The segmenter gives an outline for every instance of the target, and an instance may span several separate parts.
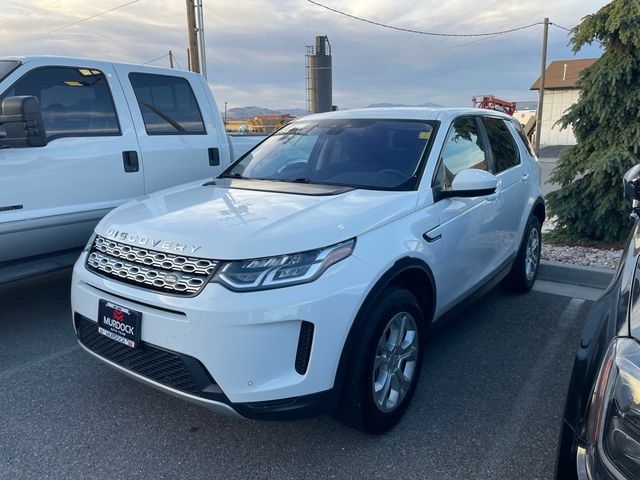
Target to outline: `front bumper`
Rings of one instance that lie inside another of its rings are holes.
[[[131,367],[125,362],[88,347],[81,337],[80,344],[103,361],[137,379],[168,393],[224,413],[237,413],[250,418],[298,418],[330,411],[335,405],[339,391],[334,386],[338,364],[349,329],[376,275],[374,268],[352,256],[333,266],[315,282],[270,291],[238,293],[230,291],[218,284],[209,284],[198,296],[190,298],[161,294],[101,277],[86,270],[84,253],[75,265],[72,286],[72,306],[76,330],[80,337],[79,320],[96,323],[98,313],[98,302],[102,299],[142,312],[141,341],[148,346],[177,355],[189,365],[202,365],[202,372],[195,376],[209,375],[210,385],[200,381],[200,390],[180,388]],[[302,375],[296,371],[295,362],[302,322],[311,322],[314,327],[308,368]]]

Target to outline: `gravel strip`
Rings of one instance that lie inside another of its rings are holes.
[[[610,250],[587,247],[575,246],[563,246],[542,244],[542,259],[555,261],[584,266],[589,266],[613,269],[617,267],[623,250]]]

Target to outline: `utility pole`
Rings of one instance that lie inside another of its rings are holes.
[[[197,35],[198,31],[196,25],[196,17],[194,0],[186,0],[188,32],[189,69],[200,74],[199,52]]]
[[[169,50],[169,56],[170,68],[173,69],[174,67],[174,65],[173,54],[171,50]]]
[[[536,154],[539,154],[540,150],[541,138],[542,117],[544,94],[545,86],[546,64],[548,36],[549,18],[544,18],[544,27],[542,47],[541,58],[541,70],[539,88],[539,94],[536,121],[536,139],[535,146]]]
[[[200,66],[201,72],[206,81],[207,77],[206,52],[205,48],[204,25],[203,0],[196,0],[196,9],[197,31],[198,38],[199,42],[200,58]]]

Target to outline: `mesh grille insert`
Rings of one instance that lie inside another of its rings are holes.
[[[78,314],[76,320],[79,340],[87,348],[102,357],[116,364],[147,378],[180,391],[195,395],[202,396],[202,385],[192,375],[183,357],[173,352],[146,344],[139,348],[133,349],[112,340],[98,333],[96,323]],[[209,384],[215,383],[200,363],[198,375],[207,378]],[[191,360],[199,364],[195,359]]]

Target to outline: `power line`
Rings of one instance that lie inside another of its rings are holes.
[[[168,55],[169,57],[169,53],[168,53],[161,56],[145,62],[143,63],[142,64],[142,65],[146,65],[156,61],[167,57]]]
[[[491,36],[509,33],[530,28],[541,24],[544,22],[538,22],[527,25],[505,30],[494,32],[481,33],[463,34],[437,33],[410,29],[386,24],[357,16],[332,8],[328,6],[312,0],[306,0],[310,3],[330,11],[344,16],[350,18],[377,26],[394,30],[423,35],[443,37],[474,37]]]
[[[138,2],[141,0],[133,0],[126,3],[117,6],[107,10],[81,19],[74,22],[60,26],[45,32],[42,34],[44,35],[60,31],[69,27],[77,25],[96,18],[108,13],[112,12],[133,4]]]
[[[572,32],[572,30],[562,26],[556,23],[549,22],[551,23],[549,24],[564,30],[568,32]]]
[[[8,20],[0,24],[0,28],[1,27],[7,24],[20,20],[37,12],[45,9],[58,3],[62,1],[63,0],[54,0],[42,6],[32,10],[28,11],[28,12],[13,19]]]
[[[145,62],[141,64],[143,65],[147,65],[154,62],[165,58],[169,56],[169,53],[163,55]],[[173,60],[175,63],[179,70],[183,70],[181,66],[174,55],[173,56]]]

